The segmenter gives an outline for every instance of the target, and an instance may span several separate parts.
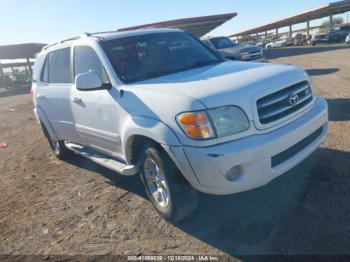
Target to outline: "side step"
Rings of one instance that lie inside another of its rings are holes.
[[[94,162],[103,166],[119,173],[123,175],[129,176],[137,174],[139,171],[138,167],[134,165],[129,165],[117,160],[97,151],[85,146],[79,145],[81,144],[70,143],[66,142],[65,144],[67,148],[78,154],[79,154],[89,159]]]

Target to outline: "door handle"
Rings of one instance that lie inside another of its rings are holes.
[[[45,95],[41,93],[38,93],[36,96],[37,99],[44,99],[45,97]]]
[[[77,103],[82,102],[82,99],[77,97],[73,97],[72,100],[72,101]]]

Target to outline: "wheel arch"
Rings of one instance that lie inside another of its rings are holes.
[[[151,118],[145,117],[133,117],[128,120],[124,126],[122,134],[122,139],[124,155],[127,162],[128,163],[136,164],[136,156],[137,150],[143,143],[148,142],[152,142],[161,146],[161,145],[180,146],[181,144],[179,139],[176,135],[174,131],[167,125],[159,120]]]
[[[55,139],[58,140],[57,136],[51,124],[43,110],[38,106],[35,107],[37,108],[35,108],[38,119],[40,123],[46,130],[47,134],[44,135],[49,135],[50,137]]]

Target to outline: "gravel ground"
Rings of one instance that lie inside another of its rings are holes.
[[[83,254],[142,254],[153,255],[194,254],[228,255],[239,258],[245,254],[350,254],[350,74],[350,49],[343,46],[331,47],[293,48],[268,50],[267,56],[271,62],[294,64],[306,69],[311,76],[316,92],[327,99],[329,106],[330,122],[329,135],[323,146],[297,167],[262,188],[229,196],[215,196],[200,194],[199,208],[192,216],[176,224],[167,223],[159,217],[146,197],[138,177],[123,177],[76,155],[67,162],[58,161],[51,152],[39,126],[34,119],[30,97],[17,91],[4,91],[0,93],[0,143],[5,142],[8,146],[0,149],[0,254],[78,255]]]

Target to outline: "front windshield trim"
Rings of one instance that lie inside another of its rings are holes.
[[[190,34],[186,32],[180,32],[181,33],[185,34],[190,37],[196,42],[207,50],[213,57],[213,59],[202,61],[197,61],[197,63],[191,65],[186,67],[184,67],[178,70],[164,70],[163,72],[159,71],[154,72],[149,74],[145,74],[143,77],[130,79],[122,79],[118,73],[117,67],[113,62],[111,58],[111,54],[107,45],[107,43],[114,41],[116,39],[101,41],[101,45],[105,52],[119,80],[124,84],[131,84],[155,78],[158,78],[167,75],[169,75],[194,69],[207,66],[221,63],[225,61],[222,56],[221,56],[216,52],[211,49],[204,44],[198,39]],[[161,32],[157,33],[147,34],[148,35],[165,34]],[[129,37],[117,38],[122,39],[132,38],[133,37]],[[139,35],[140,38],[145,35]]]

